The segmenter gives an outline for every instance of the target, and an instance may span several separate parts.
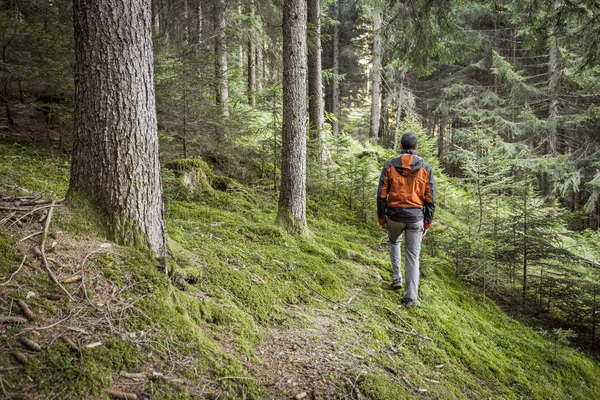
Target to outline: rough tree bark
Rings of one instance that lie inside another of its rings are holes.
[[[217,81],[216,96],[216,104],[221,106],[222,114],[225,118],[229,115],[228,102],[229,93],[228,92],[228,78],[227,73],[228,69],[227,58],[226,26],[227,0],[215,0],[214,9],[215,51],[215,73]]]
[[[153,56],[151,30],[151,0],[106,0],[102,1],[74,0],[73,7],[76,57],[75,82],[74,143],[69,191],[69,198],[78,195],[88,196],[110,217],[109,229],[118,242],[149,246],[157,256],[166,256],[168,252],[158,153],[158,140],[153,79]]]
[[[320,20],[320,0],[308,0],[308,22],[314,29],[313,35],[310,36],[312,40],[311,47],[308,58],[308,83],[309,105],[309,124],[311,131],[311,138],[318,141],[318,160],[321,165],[327,163],[324,124],[324,117],[322,87],[321,50],[321,41],[320,37],[321,33]]]
[[[336,136],[339,132],[339,97],[340,93],[338,76],[339,74],[339,46],[340,30],[339,26],[340,20],[340,0],[335,0],[334,5],[335,20],[339,22],[334,26],[333,43],[333,71],[334,77],[332,87],[332,92],[331,111],[334,117],[332,124],[332,134]]]
[[[380,118],[381,79],[381,75],[382,53],[383,49],[381,33],[382,23],[382,16],[380,10],[376,10],[374,16],[374,22],[373,27],[374,31],[373,54],[372,77],[372,85],[371,96],[372,94],[371,111],[370,134],[376,143],[378,137]]]
[[[302,233],[306,232],[306,93],[306,80],[307,76],[306,57],[306,13],[305,0],[285,0],[283,6],[283,106],[281,182],[278,212],[277,218],[289,232]]]

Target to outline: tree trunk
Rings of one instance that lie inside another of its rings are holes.
[[[340,18],[340,0],[335,0],[334,7],[335,18],[338,23],[334,26],[333,43],[333,73],[334,75],[332,87],[332,92],[331,111],[334,117],[332,124],[332,134],[336,136],[339,132],[339,99],[340,93],[338,75],[339,77],[339,46],[340,30],[339,26]]]
[[[372,96],[371,113],[370,134],[376,143],[378,137],[380,118],[381,79],[381,70],[383,47],[382,39],[381,35],[382,21],[381,11],[375,11],[373,28],[374,30],[373,53],[372,78],[372,85],[371,92]]]
[[[69,197],[80,194],[88,195],[110,218],[109,230],[118,242],[149,245],[157,256],[168,256],[167,238],[162,197],[155,102],[150,0],[107,0],[100,2],[75,0],[73,6],[75,41],[75,89],[74,140]],[[114,13],[118,11],[121,17],[115,20]]]
[[[308,59],[308,82],[309,104],[309,124],[311,131],[311,138],[318,142],[318,160],[321,165],[327,163],[324,124],[324,117],[322,93],[321,47],[321,43],[320,36],[321,32],[320,21],[320,0],[308,0],[308,22],[314,30],[312,37],[311,49]]]
[[[306,9],[304,0],[285,0],[283,6],[283,108],[281,181],[278,214],[277,218],[289,232],[302,233],[306,232],[306,93]]]
[[[183,28],[184,29],[183,36],[183,44],[187,46],[189,44],[190,40],[190,22],[189,1],[192,1],[190,0],[184,0],[183,5],[184,10],[183,11],[183,21],[184,19]]]
[[[255,47],[252,41],[252,38],[249,38],[248,41],[247,61],[248,87],[248,100],[250,105],[255,106],[256,75],[256,60]]]
[[[216,0],[214,7],[214,15],[215,21],[214,25],[215,31],[215,73],[217,81],[216,96],[216,104],[221,106],[222,116],[226,117],[229,115],[228,104],[228,78],[227,73],[228,69],[227,58],[226,26],[227,0]]]
[[[383,93],[382,98],[380,112],[379,136],[382,140],[382,144],[386,147],[391,149],[391,141],[389,133],[389,108],[391,101],[391,96],[385,88],[382,92]]]
[[[204,12],[202,6],[202,1],[204,0],[196,0],[196,10],[197,14],[196,29],[196,34],[195,43],[199,45],[202,43],[203,37],[202,33],[203,31],[203,24]]]
[[[559,55],[558,42],[556,33],[552,33],[549,38],[549,51],[548,74],[549,78],[548,87],[549,102],[548,117],[548,121],[547,154],[554,155],[557,153],[557,137],[558,129],[557,120],[559,115],[558,88],[560,72],[559,61]]]
[[[263,88],[264,71],[263,48],[262,37],[255,49],[256,55],[256,91],[260,94]]]

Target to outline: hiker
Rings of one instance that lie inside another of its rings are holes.
[[[405,132],[401,138],[401,146],[402,150],[399,156],[387,162],[382,171],[378,187],[377,208],[380,229],[388,233],[388,246],[393,274],[392,289],[400,289],[403,285],[400,264],[402,232],[405,233],[406,246],[405,265],[405,281],[402,302],[407,306],[418,306],[419,264],[419,257],[422,238],[426,233],[432,222],[435,206],[435,186],[431,167],[415,152],[418,148],[418,138],[413,132]]]

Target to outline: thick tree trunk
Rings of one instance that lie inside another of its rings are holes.
[[[228,78],[227,73],[228,69],[227,58],[226,27],[227,0],[217,0],[214,5],[215,31],[215,73],[217,82],[216,95],[216,104],[221,106],[222,114],[225,118],[229,115],[228,102]]]
[[[74,143],[69,191],[69,197],[80,194],[87,195],[110,217],[110,230],[117,241],[125,243],[148,244],[157,256],[168,255],[166,228],[164,218],[158,149],[158,140],[153,77],[153,59],[151,29],[151,0],[107,0],[100,2],[75,0],[73,7],[76,52],[75,83]],[[119,20],[114,18],[116,11],[120,16]]]
[[[320,21],[320,0],[308,0],[308,22],[314,29],[313,35],[308,36],[312,38],[311,48],[308,59],[308,82],[309,104],[309,124],[311,131],[311,139],[318,141],[318,159],[319,163],[324,164],[327,162],[325,137],[322,86],[321,53],[321,41],[320,36],[321,32]]]
[[[306,9],[304,0],[285,0],[283,6],[283,108],[281,181],[278,214],[278,218],[289,232],[302,233],[306,232],[306,100]]]
[[[332,87],[332,92],[331,111],[334,117],[332,124],[332,134],[336,136],[339,132],[339,99],[340,93],[338,77],[340,72],[339,69],[339,46],[340,32],[339,23],[341,23],[340,18],[340,0],[335,0],[334,7],[335,18],[338,23],[334,26],[333,43],[333,71],[334,77]]]
[[[373,27],[374,31],[373,54],[372,77],[372,84],[371,93],[372,97],[371,108],[370,136],[377,142],[380,119],[381,81],[381,70],[383,47],[381,34],[382,22],[382,18],[381,11],[377,10],[374,16],[374,22]]]

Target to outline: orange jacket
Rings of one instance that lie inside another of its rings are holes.
[[[428,229],[432,221],[435,208],[435,183],[431,168],[414,150],[403,150],[399,156],[387,162],[382,171],[379,184],[377,203],[378,219],[380,224],[386,223],[386,218],[399,222],[416,222],[424,219],[424,229]]]

